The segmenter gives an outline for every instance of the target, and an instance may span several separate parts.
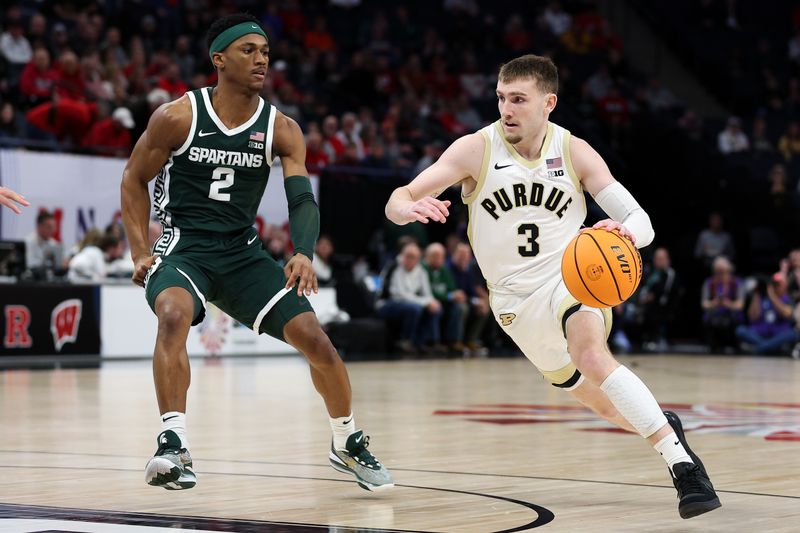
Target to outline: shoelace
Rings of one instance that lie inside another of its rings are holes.
[[[677,482],[680,493],[683,495],[694,493],[701,493],[706,492],[707,489],[701,480],[701,474],[699,466],[694,465],[684,473],[684,475],[678,478]]]
[[[370,437],[365,435],[361,443],[356,448],[349,452],[350,456],[369,466],[377,466],[379,463],[377,459],[367,449],[369,445]]]

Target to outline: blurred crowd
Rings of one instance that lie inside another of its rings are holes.
[[[270,70],[261,95],[300,123],[306,135],[308,169],[326,179],[372,176],[407,179],[435,162],[452,139],[494,120],[497,113],[494,92],[497,68],[505,60],[531,51],[553,57],[560,71],[558,120],[591,141],[614,168],[641,149],[637,127],[654,117],[730,165],[720,173],[719,181],[746,170],[750,181],[736,183],[767,214],[762,226],[750,228],[749,272],[739,278],[735,272],[737,235],[725,230],[722,215],[705,206],[697,211],[710,217],[708,227],[693,240],[695,265],[712,276],[699,288],[692,272],[677,273],[668,247],[651,252],[640,292],[616,310],[612,341],[618,350],[667,350],[677,343],[671,327],[684,309],[699,308],[710,345],[716,351],[747,349],[758,353],[791,349],[796,321],[786,309],[797,306],[798,259],[795,254],[800,161],[800,9],[782,0],[775,7],[786,10],[785,25],[767,30],[758,24],[776,19],[735,0],[681,0],[670,4],[638,3],[637,8],[660,22],[653,27],[694,29],[664,33],[664,38],[735,116],[720,125],[687,106],[656,76],[643,75],[627,63],[623,43],[591,0],[481,6],[474,0],[369,4],[360,0],[192,1],[147,0],[139,2],[24,0],[8,4],[0,14],[0,142],[125,157],[155,109],[187,91],[216,83],[205,45],[205,29],[220,15],[245,10],[259,17],[270,38]],[[320,238],[314,263],[321,281],[342,282],[338,263],[347,262],[346,277],[364,289],[371,314],[391,324],[392,344],[400,352],[484,354],[505,341],[488,315],[487,296],[465,238],[464,224],[454,207],[456,223],[444,235],[417,233],[412,240],[387,227],[380,248],[337,261],[332,238]],[[30,277],[67,276],[76,280],[94,279],[104,264],[103,276],[124,276],[126,252],[118,223],[89,236],[74,250],[57,253],[44,212],[28,249],[40,251],[48,267],[37,271],[37,259],[29,255]],[[280,262],[292,252],[286,227],[262,227],[263,246]],[[687,42],[713,34],[729,46],[706,45],[698,55]],[[161,230],[154,222],[152,240]]]

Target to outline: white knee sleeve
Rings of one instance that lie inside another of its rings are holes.
[[[633,373],[626,367],[621,365],[612,372],[603,382],[600,387],[606,394],[619,413],[645,438],[649,437],[666,424],[667,421],[656,400],[645,384]]]

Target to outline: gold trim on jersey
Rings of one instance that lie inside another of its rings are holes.
[[[562,150],[566,166],[566,169],[578,192],[583,193],[583,188],[579,178],[576,173],[572,163],[570,148],[569,144],[571,137],[571,133],[564,129],[563,143]]]
[[[539,158],[533,161],[523,158],[510,143],[506,140],[504,131],[503,131],[500,120],[495,122],[497,133],[500,137],[510,155],[518,162],[527,168],[535,168],[542,164],[545,156],[549,149],[553,135],[553,123],[548,122],[546,134]]]
[[[491,156],[491,140],[486,132],[482,129],[480,132],[484,140],[484,150],[480,173],[476,181],[477,182],[475,188],[468,194],[463,194],[463,185],[462,188],[462,195],[461,193],[462,202],[468,205],[472,203],[478,196],[484,184],[488,169]]]
[[[569,294],[563,298],[559,305],[557,313],[557,323],[561,325],[562,318],[568,309],[576,305],[580,305],[580,302],[570,294]],[[600,308],[601,313],[603,318],[606,338],[606,340],[609,338],[611,331],[613,319],[611,308]]]

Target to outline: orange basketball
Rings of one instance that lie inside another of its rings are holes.
[[[561,268],[563,279],[568,290],[582,304],[596,308],[602,308],[615,306],[625,301],[634,293],[640,282],[642,273],[642,264],[640,254],[630,241],[617,233],[599,229],[591,229],[578,234],[569,244],[563,255]]]

